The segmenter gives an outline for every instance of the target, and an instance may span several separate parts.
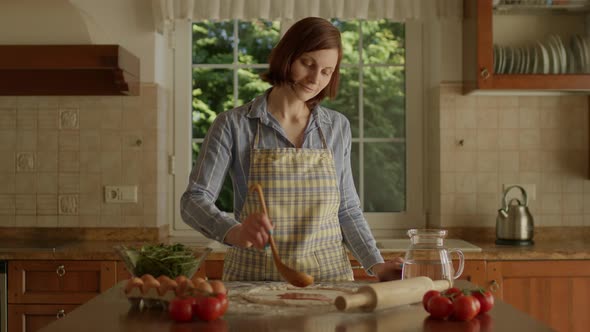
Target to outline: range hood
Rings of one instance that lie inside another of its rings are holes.
[[[138,58],[120,46],[116,45],[0,45],[0,95],[11,96],[19,96],[66,95],[70,96],[91,95],[139,95],[140,63]]]

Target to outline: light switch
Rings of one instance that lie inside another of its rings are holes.
[[[105,186],[104,196],[106,203],[137,203],[137,186]]]

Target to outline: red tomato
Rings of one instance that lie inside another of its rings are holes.
[[[221,302],[221,308],[222,306],[221,313],[221,317],[227,310],[229,305],[229,301],[227,297],[226,293],[218,293],[214,296]]]
[[[471,295],[475,297],[480,303],[480,309],[479,313],[482,314],[487,312],[493,308],[494,304],[494,297],[492,293],[488,291],[484,291],[483,289],[479,289],[472,291]]]
[[[466,296],[461,296],[456,299],[453,304],[453,318],[463,321],[468,321],[475,317],[479,312],[480,308],[480,304],[478,300],[473,296],[469,295],[464,295]]]
[[[189,297],[176,297],[170,302],[169,307],[169,314],[172,319],[178,322],[184,322],[192,320],[193,313],[192,308],[193,298]]]
[[[449,297],[453,302],[459,297],[463,296],[463,292],[458,288],[456,287],[452,287],[448,289],[444,291],[443,291],[442,295]]]
[[[426,311],[428,311],[428,308],[427,308],[429,300],[433,297],[436,296],[440,295],[440,292],[435,290],[429,290],[423,295],[422,302],[423,306]]]
[[[204,297],[198,301],[197,310],[195,314],[199,319],[207,321],[211,321],[215,320],[221,316],[223,307],[221,301],[216,297],[208,296]]]
[[[450,316],[453,312],[453,304],[449,298],[440,295],[436,295],[431,297],[427,305],[427,310],[433,318],[440,319],[444,319]]]

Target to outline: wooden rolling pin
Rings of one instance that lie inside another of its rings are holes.
[[[375,283],[360,287],[355,294],[338,296],[335,301],[335,305],[339,311],[349,310],[359,308],[365,311],[370,311],[402,305],[420,302],[425,292],[434,289],[440,291],[448,289],[452,286],[448,280],[438,280],[433,282],[429,277],[415,277],[409,279]]]

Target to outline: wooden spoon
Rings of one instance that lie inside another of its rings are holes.
[[[307,273],[297,271],[291,268],[286,265],[280,260],[276,246],[273,237],[269,233],[269,239],[271,250],[273,255],[273,259],[278,271],[285,280],[291,284],[297,287],[305,287],[313,284],[314,279],[313,276],[306,274]],[[262,188],[260,184],[253,184],[250,188],[251,191],[257,191],[263,210],[264,214],[268,216],[268,213],[263,193]]]

